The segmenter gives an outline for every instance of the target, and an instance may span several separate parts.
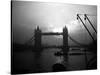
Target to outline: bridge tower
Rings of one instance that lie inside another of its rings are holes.
[[[64,55],[64,60],[67,64],[68,62],[68,53],[69,49],[68,44],[68,30],[66,26],[63,28],[63,49],[62,50],[64,54],[63,57]]]
[[[41,30],[39,29],[39,25],[35,30],[35,36],[34,34],[35,41],[34,39],[35,43],[34,45],[36,50],[36,51],[40,52],[41,50]]]
[[[63,51],[64,53],[68,53],[68,30],[66,26],[63,28]]]
[[[37,28],[35,30],[34,39],[35,37],[34,42],[35,40],[34,48],[35,54],[35,58],[36,66],[35,64],[36,68],[35,70],[37,71],[35,72],[41,72],[41,70],[40,59],[42,51],[41,38],[41,29],[40,31],[39,26],[37,26]]]

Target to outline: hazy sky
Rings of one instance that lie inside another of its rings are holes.
[[[66,25],[68,27],[69,35],[73,37],[73,39],[74,39],[81,43],[86,44],[90,43],[92,40],[90,36],[88,34],[81,22],[76,19],[77,18],[76,14],[84,14],[97,15],[97,8],[96,6],[84,5],[77,5],[62,3],[58,3],[36,2],[26,1],[28,2],[22,1],[13,1],[12,6],[12,22],[13,34],[13,38],[14,42],[19,43],[24,43],[28,41],[34,34],[34,28],[35,30],[36,26],[39,26],[43,32],[49,32],[47,31],[56,32],[61,32],[63,27]],[[42,40],[44,44],[52,44],[53,41],[53,44],[57,44],[56,43],[60,45],[62,41],[62,37],[60,36],[56,37],[57,36],[52,37],[43,37]],[[97,22],[96,16],[89,16],[89,17],[95,28],[97,27]],[[90,26],[88,22],[86,22],[86,24],[90,31],[93,35],[94,37],[95,35],[93,30]],[[74,45],[74,44],[69,38],[69,43],[70,45]],[[83,18],[83,16],[80,17]]]

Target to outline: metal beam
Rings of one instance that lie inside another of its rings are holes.
[[[88,21],[94,30],[96,34],[97,32],[93,25],[86,14],[84,14],[85,17]]]
[[[87,31],[91,37],[93,41],[95,41],[92,35],[84,23],[80,17],[78,13],[77,16],[80,20]]]
[[[44,46],[41,48],[62,48],[62,46]]]

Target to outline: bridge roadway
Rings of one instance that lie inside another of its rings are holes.
[[[62,33],[54,32],[56,33],[52,32],[46,32],[48,33],[44,32],[46,33],[41,33],[41,35],[63,35],[63,33]]]

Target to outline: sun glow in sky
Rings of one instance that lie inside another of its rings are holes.
[[[57,28],[57,27],[53,29],[52,28],[52,32],[62,32],[62,28]]]
[[[54,32],[63,32],[63,28],[65,25],[68,29],[69,33],[75,33],[78,29],[80,26],[78,22],[78,20],[74,20],[74,21],[69,22],[69,24],[62,25],[58,27],[56,27],[52,25],[49,26],[52,27],[51,31]]]
[[[63,31],[63,27],[65,27],[66,26],[68,30],[68,34],[73,34],[77,32],[77,31],[81,29],[80,26],[79,21],[77,20],[72,20],[74,21],[70,21],[69,23],[64,25],[60,25],[55,27],[55,25],[48,25],[50,26],[50,30],[49,28],[50,32],[55,32],[62,33]],[[62,36],[60,35],[58,36],[53,36],[57,38],[62,38]]]
[[[73,32],[72,33],[78,32],[77,31],[80,26],[78,22],[78,20],[73,20],[75,21],[71,21],[68,25],[67,23],[66,26],[68,29],[69,33]]]

